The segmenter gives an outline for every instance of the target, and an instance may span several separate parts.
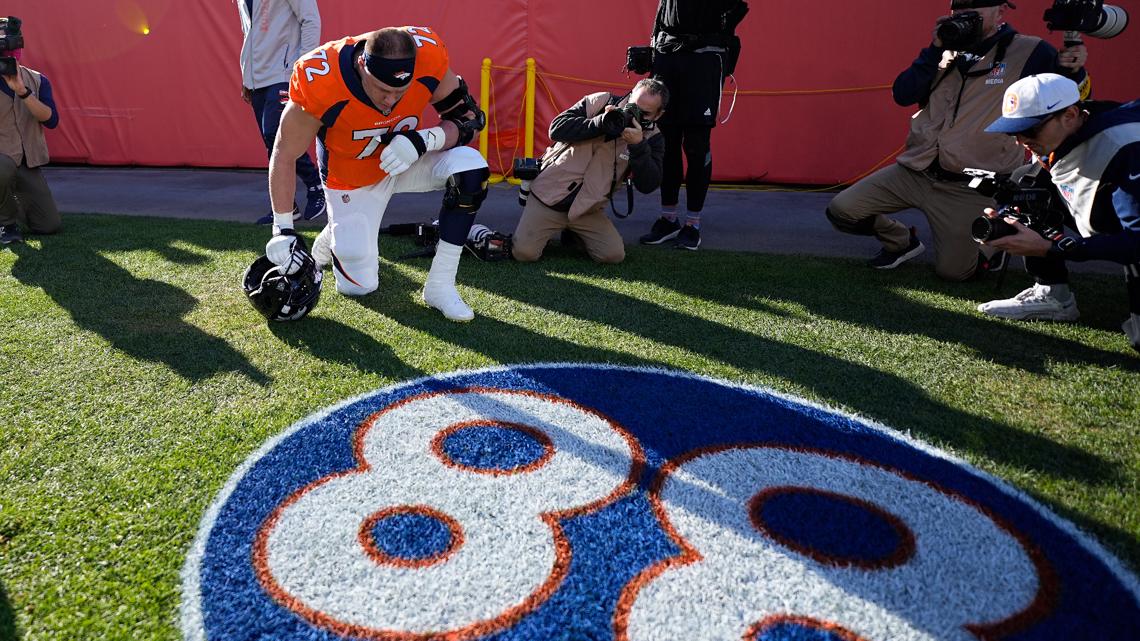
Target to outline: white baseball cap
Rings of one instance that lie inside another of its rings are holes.
[[[1080,92],[1075,82],[1061,75],[1052,73],[1043,73],[1022,78],[1011,85],[1005,92],[1002,104],[1002,116],[985,128],[984,132],[995,133],[1016,134],[1031,128],[1051,114],[1080,102]]]

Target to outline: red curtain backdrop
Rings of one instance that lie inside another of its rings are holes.
[[[266,158],[250,108],[240,98],[240,27],[235,0],[14,0],[2,11],[23,18],[27,46],[22,62],[49,75],[61,113],[61,125],[48,135],[53,160],[104,165],[266,167]],[[888,87],[929,40],[935,18],[947,12],[948,0],[889,0],[804,2],[800,0],[750,0],[751,11],[738,31],[744,44],[736,75],[738,90],[731,119],[713,132],[715,180],[832,184],[848,181],[889,160],[904,141],[909,117],[916,109],[895,106]],[[527,57],[535,57],[540,74],[536,99],[536,153],[550,143],[545,132],[551,117],[590,91],[626,91],[638,78],[622,73],[627,45],[648,43],[657,0],[468,0],[464,2],[440,0],[320,0],[324,41],[389,25],[417,24],[435,27],[449,47],[453,67],[478,92],[481,60],[493,60],[490,163],[497,171],[522,151],[523,68]],[[1140,78],[1134,67],[1140,47],[1140,8],[1134,0],[1121,0],[1134,21],[1123,35],[1111,40],[1088,40],[1095,97],[1127,101],[1140,97]],[[1048,34],[1040,17],[1051,0],[1019,0],[1007,19],[1022,32],[1044,37],[1059,46],[1060,34]],[[734,99],[728,81],[722,114]]]

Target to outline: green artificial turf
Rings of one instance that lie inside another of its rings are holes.
[[[846,260],[633,247],[622,266],[599,266],[557,247],[540,264],[480,263],[467,257],[460,268],[460,290],[478,315],[474,323],[453,324],[417,299],[429,260],[396,258],[415,248],[407,239],[383,239],[379,291],[361,299],[345,298],[328,286],[315,313],[301,322],[269,325],[243,300],[238,277],[264,244],[265,229],[233,223],[72,215],[64,233],[0,251],[0,639],[178,639],[179,573],[200,518],[231,472],[266,440],[299,419],[348,397],[421,375],[500,364],[554,361],[605,362],[669,367],[776,389],[862,415],[917,436],[1011,482],[1097,537],[1135,572],[1140,566],[1140,358],[1118,328],[1127,311],[1121,278],[1080,274],[1073,279],[1083,316],[1079,324],[1028,324],[984,319],[973,308],[996,294],[993,281],[949,285],[936,279],[928,265],[909,265],[885,274]],[[1027,284],[1026,276],[1011,269],[1000,294],[1010,296]]]

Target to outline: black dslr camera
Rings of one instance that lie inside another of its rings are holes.
[[[613,138],[619,137],[624,129],[632,127],[634,120],[638,121],[643,129],[650,129],[654,124],[644,118],[644,114],[636,103],[630,102],[623,106],[614,109],[604,114],[601,123],[601,129],[606,136]]]
[[[515,178],[521,180],[518,202],[520,206],[525,206],[529,196],[529,190],[531,182],[537,177],[541,170],[541,162],[536,158],[514,158],[512,172]]]
[[[983,39],[983,18],[977,11],[965,11],[954,15],[937,26],[936,33],[944,48],[953,51],[966,51],[981,43]]]
[[[993,218],[983,215],[975,219],[971,227],[971,235],[979,243],[1015,234],[1017,229],[1003,219],[1008,216],[1050,240],[1061,235],[1064,222],[1063,214],[1052,206],[1052,194],[1049,189],[1024,185],[1012,180],[1008,175],[999,175],[994,172],[977,169],[964,169],[965,173],[973,177],[968,186],[995,200],[997,214]]]
[[[1043,17],[1050,31],[1072,32],[1076,34],[1083,33],[1096,38],[1107,39],[1117,36],[1124,30],[1128,22],[1128,14],[1122,7],[1104,4],[1103,0],[1054,0],[1053,6],[1045,11]],[[1066,33],[1066,43],[1071,39]],[[1080,42],[1079,37],[1075,37],[1075,42]]]
[[[648,46],[632,46],[627,48],[627,60],[624,70],[630,72],[641,75],[649,74],[652,70],[653,54],[653,48]]]
[[[12,16],[0,17],[0,75],[11,76],[16,75],[18,68],[17,61],[9,53],[24,47],[24,39],[21,32],[22,22],[19,18]]]

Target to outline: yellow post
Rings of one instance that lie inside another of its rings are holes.
[[[536,84],[536,66],[534,58],[527,58],[526,63],[525,128],[524,146],[526,157],[534,157],[534,108]]]
[[[488,124],[480,131],[479,138],[479,151],[486,161],[488,157],[489,144],[490,110],[490,75],[492,62],[490,58],[484,58],[481,67],[480,94],[480,107],[488,116]],[[488,181],[491,183],[497,183],[503,180],[503,176],[499,174],[492,174]]]

